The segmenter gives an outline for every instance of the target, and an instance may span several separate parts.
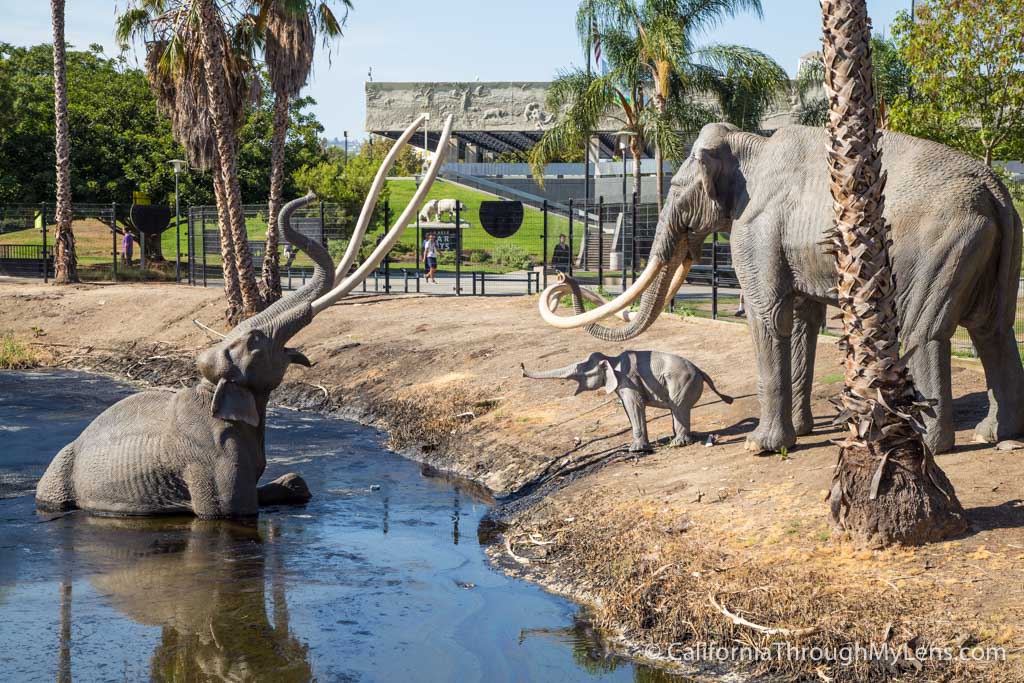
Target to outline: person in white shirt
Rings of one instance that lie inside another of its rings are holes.
[[[438,255],[438,251],[435,233],[429,233],[423,244],[423,251],[425,263],[427,270],[425,277],[426,281],[436,283],[436,274]]]

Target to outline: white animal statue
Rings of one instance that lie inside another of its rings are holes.
[[[437,207],[439,200],[427,200],[419,212],[419,219],[425,222],[429,222],[431,220],[431,216],[438,216],[439,214]]]
[[[467,206],[455,199],[428,200],[423,206],[419,215],[420,219],[428,222],[432,220],[439,222],[443,214],[454,214],[457,208],[464,212]]]

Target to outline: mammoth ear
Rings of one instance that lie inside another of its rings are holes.
[[[254,396],[249,390],[225,379],[221,379],[216,387],[211,408],[212,416],[221,420],[242,422],[258,428],[260,420]]]
[[[297,364],[308,368],[312,367],[312,364],[304,354],[296,349],[286,347],[285,349],[289,362],[293,364]]]
[[[698,163],[702,184],[705,191],[712,200],[717,202],[720,201],[721,194],[718,187],[720,180],[722,163],[709,149],[695,149],[694,155]]]
[[[618,374],[608,361],[602,360],[600,366],[604,373],[605,377],[605,385],[604,387],[607,394],[613,393],[617,388],[619,384]]]

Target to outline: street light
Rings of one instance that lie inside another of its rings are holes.
[[[173,165],[175,177],[175,215],[176,237],[175,249],[176,253],[175,272],[176,282],[180,284],[180,215],[179,192],[179,176],[182,170],[187,170],[187,162],[179,159],[174,159],[167,162]]]
[[[344,134],[344,161],[347,166],[348,160],[348,152],[349,148],[348,143],[348,132],[346,129],[343,134]]]

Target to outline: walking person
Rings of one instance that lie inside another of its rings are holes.
[[[425,264],[427,271],[425,277],[426,281],[436,283],[436,275],[438,256],[438,250],[435,233],[430,232],[423,244],[423,251]]]
[[[560,234],[558,243],[554,246],[552,256],[552,265],[557,272],[568,274],[571,257],[571,251],[565,234]]]
[[[133,255],[133,248],[134,242],[132,234],[127,230],[125,230],[122,241],[122,265],[130,267],[132,265]]]

